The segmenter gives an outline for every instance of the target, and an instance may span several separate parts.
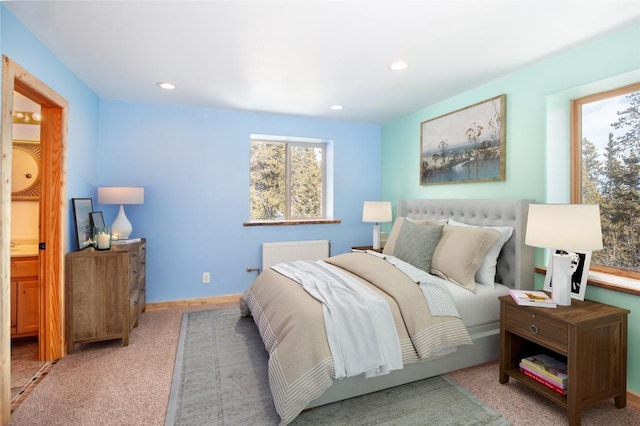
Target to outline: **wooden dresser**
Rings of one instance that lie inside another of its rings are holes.
[[[77,343],[93,342],[114,339],[121,339],[124,346],[128,345],[130,330],[137,325],[139,316],[145,310],[146,292],[146,239],[139,242],[123,245],[114,245],[108,250],[97,250],[91,247],[78,251],[68,253],[65,260],[66,270],[65,274],[66,298],[66,331],[67,353],[72,354]]]

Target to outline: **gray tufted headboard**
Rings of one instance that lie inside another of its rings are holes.
[[[514,228],[513,234],[509,240],[504,246],[498,259],[496,277],[496,281],[509,287],[521,289],[533,289],[534,283],[534,248],[524,245],[528,206],[534,200],[510,200],[480,199],[471,200],[457,199],[409,199],[398,201],[397,210],[397,217],[409,217],[419,219],[445,219],[452,218],[457,221],[472,225],[491,226],[510,226]]]

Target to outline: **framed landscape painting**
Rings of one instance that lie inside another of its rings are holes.
[[[420,168],[420,185],[428,185],[472,182],[505,181],[506,115],[506,94],[495,97],[421,123]]]

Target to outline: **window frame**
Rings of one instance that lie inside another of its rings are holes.
[[[329,141],[318,139],[294,137],[285,137],[258,135],[251,135],[250,144],[256,143],[283,144],[285,148],[285,214],[283,219],[255,219],[251,218],[251,210],[249,221],[244,223],[245,226],[258,225],[262,224],[269,225],[274,224],[335,223],[340,222],[328,218],[327,198],[327,181],[328,173],[327,154]],[[306,148],[319,148],[321,151],[321,159],[322,163],[321,174],[322,188],[321,186],[320,216],[316,217],[298,217],[292,216],[292,207],[291,202],[292,188],[291,181],[293,169],[292,166],[292,149],[297,147]]]
[[[582,106],[586,104],[602,100],[627,94],[633,92],[640,91],[640,82],[636,82],[628,85],[584,96],[571,100],[570,153],[570,199],[572,203],[582,204]],[[589,270],[621,277],[630,278],[636,280],[640,279],[640,272],[598,265],[592,263]],[[595,280],[590,279],[589,282],[596,285],[617,290],[626,288],[613,283],[605,283]]]

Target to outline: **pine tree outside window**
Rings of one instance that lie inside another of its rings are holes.
[[[252,137],[250,161],[250,221],[298,221],[316,219],[326,219],[326,143],[306,141],[301,138],[281,138],[287,140],[276,140]]]
[[[574,100],[572,104],[572,132],[571,155],[572,164],[571,183],[571,202],[576,203],[600,204],[604,249],[592,253],[591,270],[637,279],[640,279],[640,82],[632,85]]]

